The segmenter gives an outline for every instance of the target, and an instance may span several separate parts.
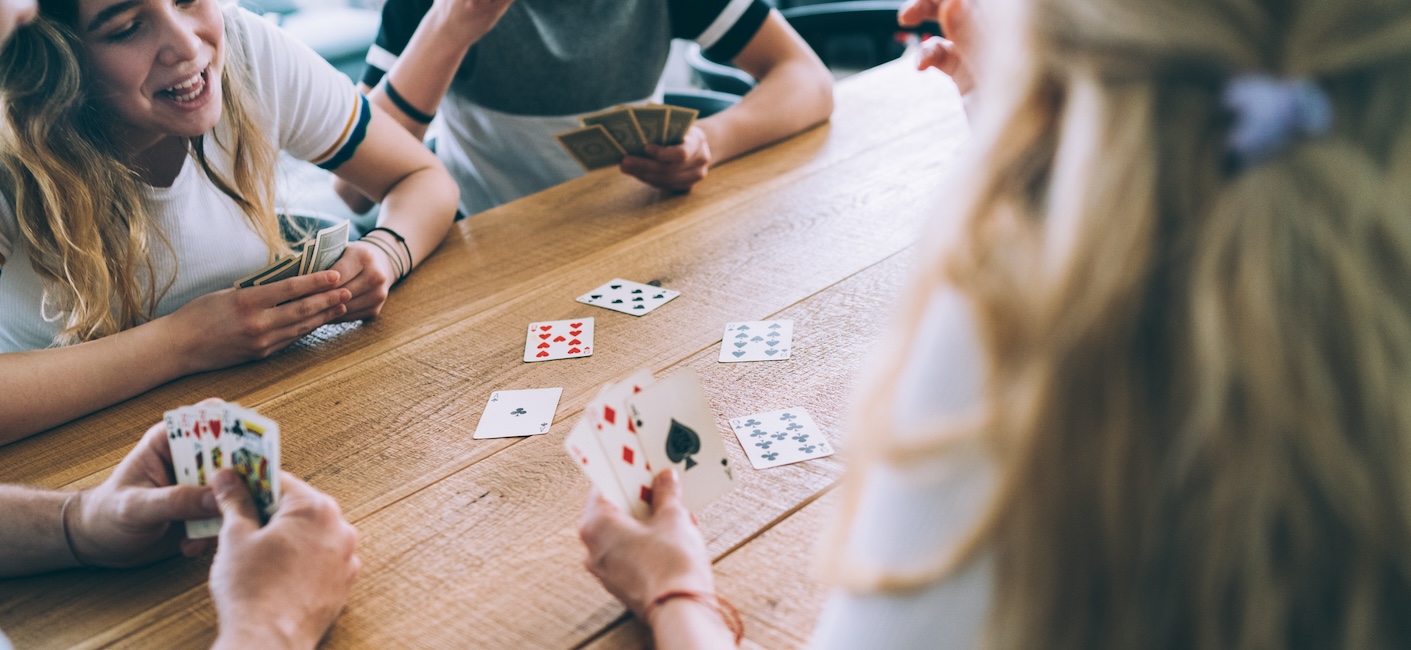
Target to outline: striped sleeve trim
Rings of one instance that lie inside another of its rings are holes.
[[[369,49],[365,61],[367,65],[362,81],[370,87],[374,87],[389,70],[394,66],[398,59],[398,55],[393,53],[377,44],[373,44]]]
[[[353,156],[356,150],[366,136],[366,131],[371,115],[371,111],[367,98],[359,92],[356,96],[354,109],[347,122],[337,142],[322,155],[315,159],[315,163],[318,167],[331,171],[340,166]]]
[[[714,46],[730,29],[746,11],[755,0],[731,0],[729,4],[720,12],[712,23],[695,39],[702,49],[708,49]]]
[[[731,61],[745,48],[758,32],[770,15],[770,6],[759,0],[751,0],[746,6],[744,11],[725,31],[721,36],[708,46],[702,42],[701,46],[707,57],[714,61]]]

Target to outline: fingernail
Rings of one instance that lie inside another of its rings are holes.
[[[203,496],[201,500],[201,507],[208,512],[215,512],[219,510],[216,496],[214,490],[208,490]]]

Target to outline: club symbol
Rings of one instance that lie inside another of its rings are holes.
[[[782,441],[787,437],[787,433],[782,432],[771,435],[776,440]]]
[[[767,452],[760,455],[764,460],[772,461],[778,459],[779,453],[777,452]]]
[[[685,470],[689,470],[699,464],[691,457],[701,451],[701,441],[699,436],[695,431],[672,418],[666,442],[666,452],[669,460],[673,463],[685,462]]]
[[[758,427],[762,423],[752,418],[751,418],[742,424],[743,427]]]
[[[755,428],[750,435],[752,437],[759,437],[764,436],[769,434],[764,430]]]
[[[527,414],[527,411],[521,407],[514,410],[509,413],[514,416],[518,416]]]
[[[787,421],[797,419],[797,416],[790,413],[786,412],[781,414],[779,418],[782,421]]]
[[[799,447],[799,451],[805,453],[813,453],[817,449],[817,445],[808,445]]]
[[[756,441],[756,446],[762,449],[768,449],[774,444],[770,441]]]
[[[632,298],[633,302],[642,302],[645,300],[641,297],[639,296]]]
[[[803,443],[807,441],[811,437],[807,434],[799,434],[792,437],[796,442]]]
[[[491,402],[497,402],[499,398],[499,394],[495,392],[492,396]]]
[[[791,431],[795,431],[799,430],[803,428],[801,424],[797,423],[791,423],[786,426],[786,430]]]

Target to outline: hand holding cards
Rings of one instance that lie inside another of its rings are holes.
[[[326,270],[334,265],[342,254],[348,243],[349,222],[343,221],[336,225],[319,230],[315,235],[303,243],[300,255],[281,259],[253,274],[235,282],[237,289],[263,285],[298,276]]]
[[[177,483],[181,485],[207,485],[216,472],[224,468],[231,468],[244,480],[262,517],[267,519],[278,508],[280,459],[279,427],[275,422],[237,405],[215,400],[209,400],[200,404],[167,411],[164,417]],[[186,521],[187,536],[192,539],[214,537],[220,533],[221,518]]]
[[[669,467],[675,469],[680,477],[684,504],[695,511],[734,488],[735,479],[714,415],[694,373],[687,370],[655,383],[649,372],[642,371],[619,383],[606,385],[584,410],[584,414],[565,441],[565,449],[603,495],[638,518],[645,518],[650,508],[652,476]]]
[[[652,104],[634,107],[621,107],[582,117],[583,128],[556,135],[560,144],[588,171],[619,164],[626,155],[642,156],[645,152],[645,145],[674,146],[682,143],[687,132],[696,119],[698,112],[690,108]]]

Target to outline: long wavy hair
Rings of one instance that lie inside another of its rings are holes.
[[[937,286],[956,286],[972,303],[987,367],[982,408],[938,424],[921,443],[898,437],[888,414],[853,446],[858,468],[845,483],[845,513],[856,509],[864,473],[879,466],[914,467],[928,458],[980,449],[999,469],[993,498],[967,539],[911,572],[883,572],[846,556],[846,524],[832,541],[836,580],[859,590],[904,591],[942,580],[986,550],[993,556],[996,582],[985,645],[994,648],[1411,648],[1411,273],[1411,1],[1382,0],[993,0],[973,163],[959,181],[951,234],[910,292],[906,329],[870,388],[868,404],[891,405],[926,303]],[[1228,80],[1244,72],[1310,78],[1326,91],[1335,108],[1335,127],[1326,137],[1304,139],[1263,164],[1235,172],[1226,163],[1231,120],[1221,101]]]
[[[85,59],[85,49],[74,25],[77,0],[42,0],[35,21],[19,29],[0,52],[0,172],[3,191],[12,202],[22,240],[36,272],[45,284],[45,317],[56,319],[63,325],[53,344],[65,345],[103,337],[148,321],[175,277],[160,277],[152,262],[154,249],[171,246],[143,202],[143,183],[113,136],[111,112],[95,97]],[[260,132],[239,37],[227,16],[221,126],[206,135],[190,138],[186,146],[204,175],[239,206],[274,257],[288,252],[274,209],[275,146]],[[207,161],[204,141],[209,136],[232,162],[230,179],[217,172]]]

